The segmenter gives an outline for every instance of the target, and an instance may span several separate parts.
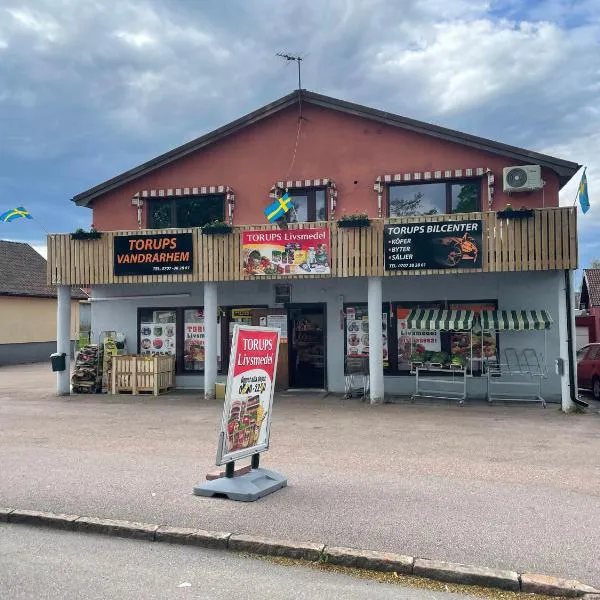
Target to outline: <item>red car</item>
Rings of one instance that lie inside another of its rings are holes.
[[[578,388],[586,390],[590,390],[596,400],[600,400],[600,343],[594,343],[585,346],[577,351],[577,366]]]

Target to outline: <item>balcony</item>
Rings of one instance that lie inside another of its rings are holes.
[[[330,231],[331,252],[330,257],[331,273],[326,275],[248,275],[242,271],[242,232],[250,230],[280,230],[277,225],[236,226],[230,235],[203,235],[200,229],[139,230],[106,232],[97,240],[71,240],[70,234],[52,234],[48,236],[48,283],[54,285],[71,285],[84,287],[103,284],[124,283],[235,281],[254,279],[282,279],[379,276],[411,276],[476,272],[502,272],[577,269],[577,244],[576,211],[574,207],[535,209],[529,218],[508,219],[499,213],[492,212],[381,219],[373,220],[369,228],[339,228],[335,222],[289,225],[289,229],[328,227]],[[384,267],[384,226],[388,224],[443,223],[463,220],[481,220],[483,225],[482,242],[482,267],[474,269],[430,269],[386,271]],[[118,235],[191,233],[193,242],[193,264],[191,272],[155,275],[140,275],[118,276],[114,274],[114,240]]]

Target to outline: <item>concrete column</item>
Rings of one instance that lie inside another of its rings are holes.
[[[70,395],[70,368],[71,342],[70,338],[71,330],[71,287],[60,284],[57,288],[57,353],[66,353],[66,367],[64,371],[57,372],[57,393],[59,396],[66,395]]]
[[[575,405],[571,398],[571,392],[569,366],[570,361],[575,361],[574,353],[570,356],[568,341],[568,320],[572,320],[572,332],[575,336],[574,313],[572,309],[569,315],[567,308],[567,289],[564,271],[557,271],[558,285],[558,324],[559,342],[558,357],[562,358],[564,362],[564,367],[562,375],[560,376],[561,384],[561,407],[563,412],[570,412],[575,409]],[[573,309],[574,303],[574,297],[571,279],[571,307]],[[554,364],[550,364],[548,368],[554,368]],[[572,277],[572,272],[569,272],[569,276]],[[575,344],[575,340],[573,340],[573,347]]]
[[[370,403],[373,404],[383,402],[384,394],[383,359],[382,326],[382,281],[381,277],[368,277],[368,309],[369,331],[369,365],[370,387]]]
[[[205,398],[210,399],[215,398],[216,391],[215,386],[217,375],[217,329],[218,309],[217,284],[213,282],[204,282],[204,317],[205,339],[204,387]]]

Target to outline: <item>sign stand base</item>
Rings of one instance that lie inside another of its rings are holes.
[[[225,497],[233,501],[251,502],[255,501],[282,488],[287,486],[287,478],[274,471],[262,468],[256,468],[246,474],[234,477],[224,477],[199,484],[193,488],[193,494],[198,496],[213,497]]]

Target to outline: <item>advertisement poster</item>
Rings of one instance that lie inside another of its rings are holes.
[[[464,220],[429,223],[389,224],[384,226],[384,252],[385,270],[446,269],[482,269],[482,240],[483,224],[481,220]]]
[[[140,323],[140,350],[142,355],[175,355],[176,351],[176,330],[175,323],[165,323],[158,319],[156,313],[152,322]]]
[[[191,232],[182,234],[162,234],[118,236],[114,237],[114,276],[152,275],[165,274],[180,274],[191,273],[193,269],[193,240]]]
[[[482,332],[481,327],[478,320],[476,320],[472,331],[473,357],[478,359],[482,357],[482,352],[484,359],[496,358],[497,353],[497,338],[495,332]],[[469,357],[471,352],[470,348],[471,336],[467,333],[461,333],[457,332],[452,334],[451,339],[451,354],[454,356],[460,356]],[[449,310],[470,310],[476,313],[486,310],[497,310],[496,303],[449,303]]]
[[[236,325],[234,329],[221,430],[217,455],[217,466],[267,450],[269,445],[270,422],[279,348],[279,329]]]
[[[346,337],[347,355],[353,357],[365,357],[369,356],[369,330],[368,313],[366,308],[351,307],[346,309]],[[383,357],[384,367],[389,367],[388,338],[388,317],[387,313],[382,313],[382,333]]]
[[[317,228],[313,229],[275,230],[259,230],[243,232],[242,245],[243,273],[253,275],[319,275],[330,274],[330,258],[331,254],[330,243],[330,233],[328,228]]]
[[[205,335],[204,314],[202,310],[196,310],[193,315],[193,322],[184,322],[184,361],[186,370],[201,371],[204,369],[205,354]],[[220,369],[221,362],[220,352],[221,344],[221,328],[217,325],[217,364]],[[186,316],[190,311],[185,310]]]
[[[267,327],[276,328],[280,330],[280,343],[287,343],[288,339],[288,327],[287,314],[271,314],[267,316],[266,323]]]
[[[441,340],[439,331],[417,330],[407,330],[407,320],[412,308],[404,308],[398,307],[396,312],[397,322],[398,344],[398,370],[409,370],[411,356],[413,352],[422,353],[430,351],[437,352],[441,352]]]

